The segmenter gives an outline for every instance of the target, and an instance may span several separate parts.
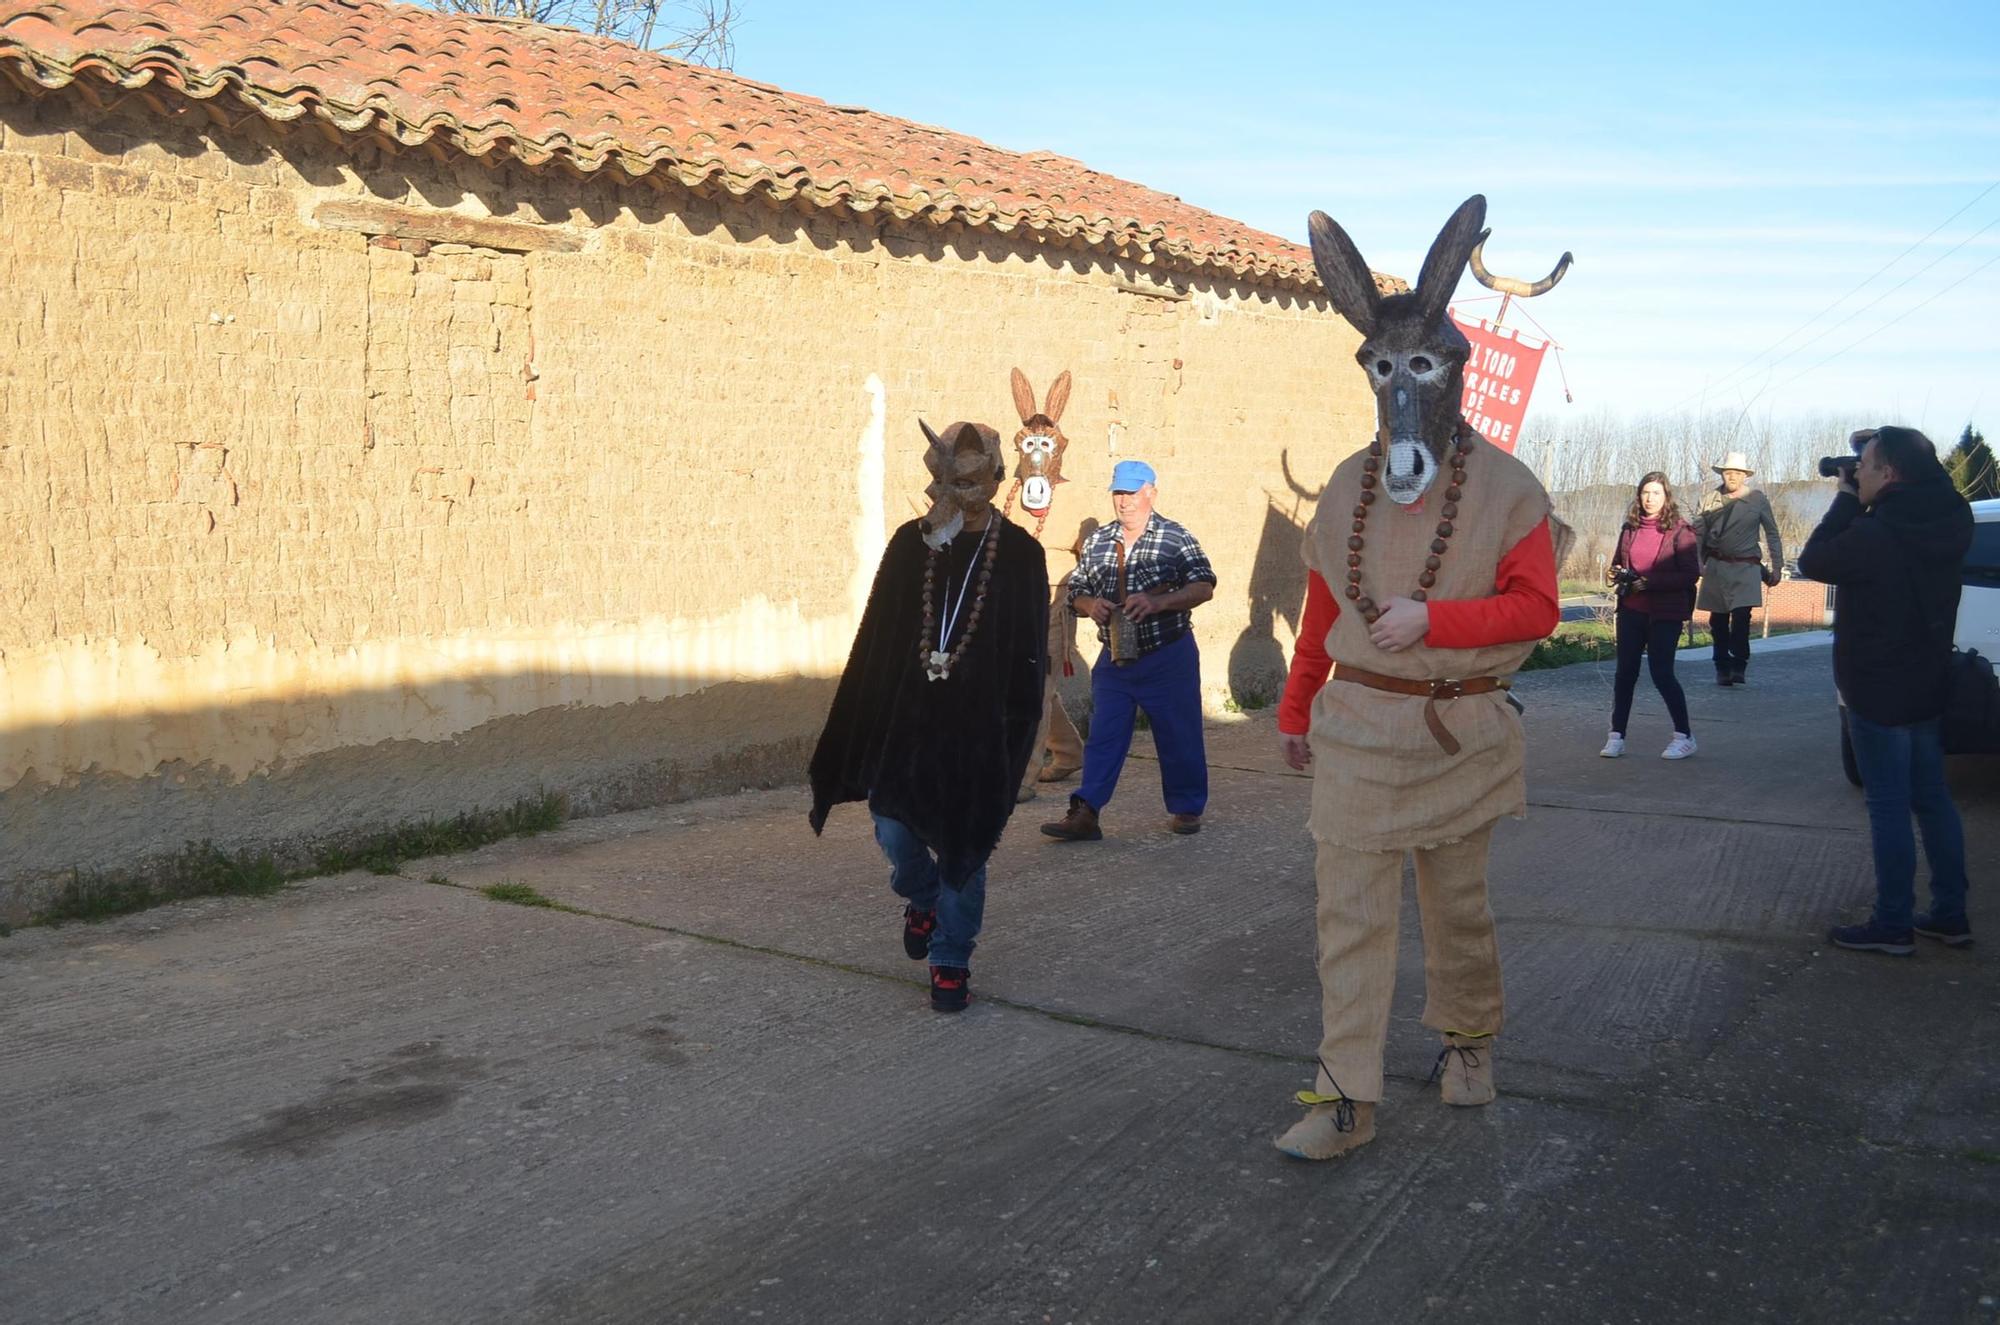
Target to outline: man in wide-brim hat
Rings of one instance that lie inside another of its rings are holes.
[[[1695,608],[1708,612],[1718,686],[1744,685],[1749,654],[1749,621],[1753,609],[1763,604],[1763,588],[1780,583],[1785,556],[1778,525],[1767,495],[1748,486],[1754,471],[1745,453],[1733,450],[1712,467],[1721,480],[1719,487],[1704,496],[1694,526],[1704,566]],[[1760,555],[1759,531],[1770,550],[1768,566]]]

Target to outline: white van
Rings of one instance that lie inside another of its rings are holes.
[[[1954,645],[1959,651],[1977,651],[1985,658],[2000,664],[2000,498],[1971,502],[1974,524],[1973,537],[1962,569],[1962,593],[1955,626]],[[1989,733],[1942,732],[1946,753],[1986,753],[1995,750]],[[1841,753],[1844,772],[1853,786],[1862,786],[1848,734],[1845,702],[1840,707]]]

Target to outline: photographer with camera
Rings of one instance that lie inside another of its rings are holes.
[[[1970,942],[1963,828],[1945,782],[1940,718],[1946,706],[1963,559],[1972,537],[1972,514],[1941,466],[1932,443],[1916,429],[1886,426],[1857,432],[1849,440],[1859,459],[1822,460],[1821,474],[1840,477],[1833,503],[1799,556],[1801,574],[1835,586],[1834,670],[1864,788],[1872,840],[1877,896],[1867,924],[1833,927],[1828,941],[1845,948],[1907,956],[1914,949],[1913,932],[1954,946]],[[1931,873],[1931,910],[1913,915],[1916,850],[1912,814],[1920,826]]]
[[[1617,595],[1614,705],[1609,736],[1600,754],[1608,758],[1622,755],[1642,654],[1648,659],[1651,678],[1669,711],[1675,731],[1661,758],[1679,760],[1696,753],[1684,692],[1674,674],[1677,641],[1694,607],[1694,586],[1700,570],[1694,529],[1682,518],[1664,472],[1650,472],[1640,480],[1605,578]]]
[[[1763,603],[1763,588],[1779,584],[1785,557],[1776,518],[1767,495],[1748,486],[1754,473],[1744,452],[1731,452],[1714,468],[1721,485],[1703,499],[1695,524],[1704,565],[1696,608],[1708,614],[1718,686],[1745,685],[1749,650],[1749,624],[1753,609]],[[1759,549],[1760,530],[1769,547],[1770,567],[1764,566]]]

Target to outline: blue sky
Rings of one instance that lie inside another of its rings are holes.
[[[1033,0],[998,6],[893,0],[850,7],[798,0],[745,0],[736,70],[792,90],[951,128],[1012,149],[1050,149],[1297,241],[1314,207],[1339,219],[1376,269],[1411,276],[1441,221],[1470,192],[1489,198],[1489,266],[1504,274],[1538,277],[1568,248],[1577,262],[1562,286],[1525,309],[1559,341],[1576,408],[1640,414],[1707,407],[1783,418],[1834,411],[1921,425],[1942,443],[1970,419],[2000,437],[2000,187],[2000,93],[2000,3],[1537,4],[1062,4]],[[1537,411],[1563,408],[1553,357],[1536,392]],[[1484,295],[1467,277],[1460,296]]]

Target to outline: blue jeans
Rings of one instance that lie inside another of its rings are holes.
[[[1159,758],[1163,798],[1169,814],[1202,815],[1209,794],[1202,721],[1198,648],[1191,632],[1121,667],[1103,651],[1092,670],[1092,716],[1078,796],[1094,810],[1101,811],[1112,797],[1134,734],[1136,711],[1143,710],[1149,719]]]
[[[935,911],[938,925],[931,936],[928,959],[930,965],[967,968],[982,924],[986,878],[984,862],[961,889],[942,885],[933,853],[904,822],[871,812],[877,841],[891,867],[890,883],[894,892],[919,911]]]
[[[1932,920],[1948,923],[1965,918],[1967,886],[1963,827],[1945,781],[1939,719],[1899,726],[1880,725],[1849,711],[1847,717],[1850,740],[1863,782],[1870,824],[1877,885],[1873,922],[1883,928],[1903,930],[1913,925],[1916,842],[1911,815],[1921,828],[1924,849],[1931,871]]]

